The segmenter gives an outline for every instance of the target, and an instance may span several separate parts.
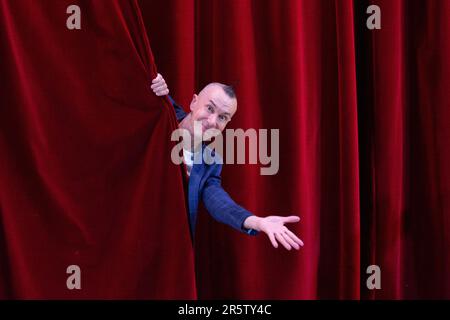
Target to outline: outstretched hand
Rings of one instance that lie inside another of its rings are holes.
[[[288,251],[292,248],[299,250],[300,246],[304,245],[303,241],[300,239],[291,231],[283,224],[288,223],[295,223],[301,220],[298,216],[290,216],[286,217],[276,216],[270,216],[260,219],[259,226],[260,230],[265,233],[269,238],[272,244],[276,248],[278,248],[278,242],[282,244]]]
[[[294,233],[287,228],[284,224],[289,223],[296,223],[301,219],[297,216],[290,216],[286,217],[278,216],[270,216],[266,217],[250,216],[244,222],[244,227],[248,229],[252,229],[263,232],[268,236],[272,244],[276,248],[278,248],[278,243],[280,243],[288,250],[294,249],[299,250],[300,247],[304,245],[303,241],[297,237]]]

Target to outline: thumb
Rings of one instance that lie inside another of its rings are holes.
[[[162,76],[160,76],[162,75],[158,73],[156,77],[156,79],[155,77],[152,81],[152,83],[154,83],[160,80]]]
[[[283,218],[283,222],[286,223],[295,223],[300,221],[300,217],[298,216],[290,216]]]

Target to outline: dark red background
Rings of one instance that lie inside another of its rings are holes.
[[[177,125],[171,106],[150,92],[148,83],[157,74],[136,1],[113,1],[18,1],[0,0],[1,87],[0,105],[0,298],[37,298],[76,299],[195,298],[194,258],[190,239],[180,171],[170,160],[170,133]],[[66,29],[66,9],[69,4],[79,4],[82,14],[82,29],[74,31]],[[66,285],[68,265],[78,265],[81,270],[81,290],[68,290]]]
[[[175,99],[187,107],[193,93],[209,82],[220,81],[234,85],[239,99],[239,111],[231,124],[232,128],[280,128],[280,172],[274,176],[259,176],[259,166],[226,165],[223,174],[224,185],[234,198],[257,215],[298,213],[302,219],[294,229],[307,244],[299,253],[273,249],[264,235],[253,240],[205,217],[198,228],[197,255],[200,298],[274,298],[278,299],[371,298],[384,299],[421,298],[450,298],[450,169],[450,105],[448,93],[450,89],[450,22],[450,2],[445,0],[420,1],[402,0],[355,1],[269,0],[219,0],[213,1],[175,0],[158,3],[142,0],[141,6],[158,69],[166,78]],[[380,265],[382,290],[369,291],[366,287],[366,268],[372,264]],[[367,30],[367,6],[377,4],[381,10],[382,30]]]
[[[0,187],[0,295],[7,298],[38,297],[111,297],[140,298],[156,297],[290,299],[357,299],[450,298],[450,194],[449,146],[450,131],[449,74],[450,3],[446,1],[380,0],[376,1],[326,0],[213,0],[139,1],[156,66],[167,80],[173,97],[187,108],[193,93],[212,80],[234,85],[240,106],[231,128],[280,128],[280,170],[276,176],[259,176],[259,165],[225,165],[223,173],[224,186],[236,200],[257,215],[298,214],[303,219],[292,228],[306,244],[298,253],[272,248],[266,236],[249,237],[213,221],[203,211],[197,231],[196,245],[197,289],[194,285],[193,252],[189,243],[179,170],[168,163],[168,134],[176,126],[168,105],[148,93],[147,83],[156,72],[134,1],[19,1],[1,0]],[[88,287],[81,293],[67,292],[65,266],[73,261],[85,265]],[[64,28],[67,4],[80,4],[84,13],[84,31],[70,32]],[[372,3],[381,6],[382,30],[366,29],[366,7]],[[366,268],[372,264],[380,265],[382,289],[371,291],[366,288]]]

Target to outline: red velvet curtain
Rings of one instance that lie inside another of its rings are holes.
[[[224,165],[222,184],[237,201],[257,215],[298,214],[302,219],[293,229],[306,243],[299,253],[272,248],[265,236],[250,238],[215,222],[206,213],[201,216],[196,242],[198,294],[200,298],[241,298],[308,299],[344,298],[359,299],[450,298],[450,213],[449,138],[450,131],[449,78],[450,2],[444,1],[376,0],[372,1],[330,0],[323,1],[297,0],[280,1],[266,0],[177,0],[158,2],[141,0],[140,4],[159,70],[166,77],[173,97],[187,108],[193,93],[209,82],[219,81],[231,84],[236,88],[240,109],[230,125],[234,128],[280,128],[280,170],[276,176],[259,176],[259,165]],[[370,30],[366,28],[367,6],[377,4],[381,10],[381,30]],[[369,290],[366,286],[369,265],[379,265],[381,272],[381,290]]]
[[[0,279],[0,297],[13,298],[196,298],[317,299],[360,299],[450,298],[450,210],[449,205],[450,179],[448,142],[450,137],[449,80],[450,2],[445,1],[376,0],[372,1],[330,0],[204,0],[138,1],[159,72],[165,76],[175,100],[187,107],[194,92],[213,80],[234,85],[240,107],[230,127],[280,129],[280,169],[276,176],[260,176],[259,165],[224,165],[223,185],[236,201],[258,215],[301,215],[301,223],[290,226],[306,243],[299,252],[272,248],[266,236],[250,237],[219,224],[202,211],[195,241],[196,270],[195,277],[179,168],[171,165],[169,134],[176,124],[169,106],[149,93],[148,84],[156,70],[136,3],[130,0],[66,1],[0,0]],[[70,32],[65,27],[67,5],[78,4],[82,9],[84,29]],[[66,266],[76,264],[82,269],[82,290],[66,290]],[[367,8],[371,3],[381,7],[381,30],[366,29]],[[381,271],[381,290],[367,290],[367,266],[377,264]]]
[[[133,0],[72,1],[30,0],[0,0],[0,7],[0,253],[0,298],[53,298],[62,299],[121,298],[125,299],[148,298],[196,298],[194,275],[194,258],[190,237],[180,168],[172,164],[170,154],[172,146],[170,135],[176,124],[172,106],[152,94],[148,84],[157,73],[137,2]],[[75,4],[81,8],[81,30],[70,30],[66,27],[67,7]],[[75,272],[66,269],[72,265],[79,266],[81,289],[68,289],[66,281]]]

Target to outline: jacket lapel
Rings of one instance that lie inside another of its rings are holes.
[[[195,214],[197,211],[199,200],[199,192],[201,179],[203,175],[205,169],[205,165],[203,161],[199,164],[194,163],[190,174],[188,187],[189,197],[189,211],[191,215]]]

